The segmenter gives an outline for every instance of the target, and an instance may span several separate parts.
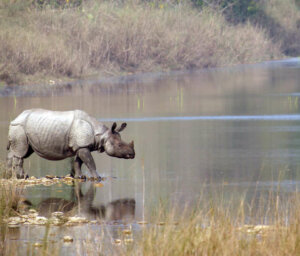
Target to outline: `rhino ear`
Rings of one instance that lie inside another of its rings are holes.
[[[128,123],[122,123],[121,127],[116,130],[117,132],[121,132],[122,131],[126,128],[127,124]]]
[[[115,130],[117,126],[116,122],[114,122],[111,128],[112,133],[115,133]]]

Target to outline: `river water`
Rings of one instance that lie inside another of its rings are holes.
[[[126,141],[135,140],[136,159],[131,160],[115,159],[103,154],[93,153],[98,171],[106,179],[88,200],[96,207],[108,207],[124,201],[136,204],[130,211],[134,220],[147,219],[163,201],[179,208],[196,206],[200,196],[205,200],[213,200],[221,195],[223,203],[233,202],[242,196],[250,202],[256,196],[262,196],[279,187],[282,194],[292,193],[298,189],[300,184],[300,59],[291,60],[228,68],[189,72],[176,72],[168,74],[147,74],[89,82],[81,81],[72,86],[62,88],[55,86],[40,95],[32,92],[36,86],[29,87],[23,97],[18,91],[13,95],[0,98],[0,157],[4,160],[6,156],[7,133],[9,122],[25,109],[32,108],[44,108],[54,110],[82,109],[109,126],[115,121],[119,124],[126,121],[128,126],[122,133],[122,138]],[[33,155],[25,161],[25,168],[29,176],[62,175],[68,174],[70,170],[70,161],[50,162]],[[25,191],[25,196],[36,208],[43,201],[54,197],[71,201],[74,196],[74,187],[64,186],[35,186]],[[83,184],[80,189],[84,195],[88,194],[90,184]]]

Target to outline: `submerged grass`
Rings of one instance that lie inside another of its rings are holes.
[[[186,1],[179,4],[171,4],[165,3],[157,6],[143,1],[84,1],[80,8],[55,8],[49,7],[39,8],[26,5],[26,1],[8,1],[0,3],[0,80],[10,84],[35,82],[42,78],[45,82],[54,77],[55,79],[66,78],[75,79],[97,74],[109,75],[136,72],[170,70],[212,67],[262,61],[281,57],[279,46],[268,38],[264,30],[249,23],[236,25],[229,24],[221,14],[206,7],[200,11],[194,8]],[[16,4],[19,8],[13,8]]]

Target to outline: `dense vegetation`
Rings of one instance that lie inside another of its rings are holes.
[[[140,72],[212,67],[256,62],[291,56],[298,56],[300,51],[300,13],[298,0],[216,0],[162,1],[133,0],[129,1],[65,0],[0,0],[0,85],[9,84],[48,83],[50,79],[76,79],[89,76],[124,74]]]

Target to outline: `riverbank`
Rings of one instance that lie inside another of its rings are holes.
[[[230,23],[222,13],[208,7],[196,8],[189,2],[177,4],[133,1],[122,3],[114,1],[110,2],[84,1],[80,7],[64,8],[55,8],[48,6],[41,8],[30,5],[31,1],[9,1],[0,5],[1,28],[0,35],[0,85],[49,84],[76,80],[81,79],[146,72],[199,69],[203,68],[229,66],[283,58],[286,54],[281,47],[283,43],[270,34],[264,27],[248,22],[234,24]],[[300,12],[294,11],[289,25],[292,33]],[[275,0],[270,1],[272,8],[277,11]],[[294,7],[290,3],[285,6]],[[271,7],[268,12],[272,13]]]

